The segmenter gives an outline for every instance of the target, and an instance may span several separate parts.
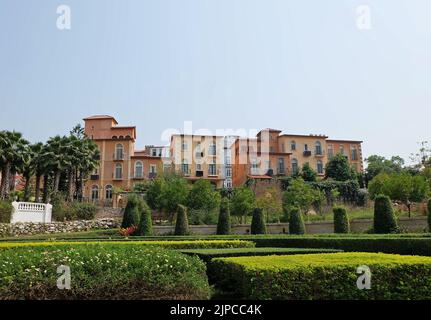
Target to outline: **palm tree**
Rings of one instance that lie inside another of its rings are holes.
[[[2,179],[0,185],[0,199],[6,199],[9,197],[10,187],[10,181],[11,173],[13,173],[21,171],[25,162],[25,158],[27,154],[27,149],[29,144],[26,140],[22,138],[22,134],[14,131],[13,132],[7,131],[0,131],[0,164],[2,175],[1,173]]]
[[[53,190],[54,193],[58,192],[61,175],[64,171],[69,165],[70,160],[67,156],[68,150],[68,138],[66,137],[55,136],[55,137],[49,139],[47,143],[47,147],[44,156],[47,163],[47,167],[51,169],[53,176],[53,183],[54,181]]]
[[[30,145],[28,152],[28,156],[26,157],[26,161],[23,172],[23,175],[25,179],[24,201],[29,201],[30,197],[30,183],[32,175],[36,175],[35,201],[38,202],[40,195],[40,185],[41,175],[38,170],[39,166],[38,160],[43,149],[43,143],[37,143]]]

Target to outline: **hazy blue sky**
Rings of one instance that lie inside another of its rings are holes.
[[[138,129],[138,146],[160,143],[161,132],[167,128],[182,128],[183,121],[192,120],[194,128],[233,128],[258,129],[266,127],[279,128],[288,133],[324,133],[333,138],[363,139],[365,156],[376,153],[387,156],[398,154],[406,157],[417,149],[416,142],[429,139],[431,134],[431,0],[332,1],[308,0],[79,0],[71,1],[23,0],[0,0],[0,129],[13,129],[23,132],[30,141],[44,140],[54,134],[64,134],[84,117],[93,114],[111,114],[123,125],[136,125]],[[63,31],[56,29],[57,5],[68,4],[72,12],[72,29]],[[357,29],[357,6],[370,4],[372,29],[366,31]]]

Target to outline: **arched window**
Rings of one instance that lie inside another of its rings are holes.
[[[124,158],[124,146],[121,144],[117,144],[115,148],[115,159],[118,160],[123,160]]]
[[[322,148],[321,143],[320,141],[316,141],[315,146],[315,151],[316,155],[322,155]]]
[[[99,189],[97,185],[93,185],[91,191],[91,197],[92,201],[98,200],[99,196]]]
[[[137,161],[135,164],[135,178],[142,178],[143,176],[143,163],[141,161]]]
[[[298,174],[298,160],[296,159],[292,159],[291,163],[292,169],[292,174],[294,175]]]
[[[121,163],[117,163],[115,167],[115,179],[122,179],[123,167]]]
[[[113,189],[112,185],[106,185],[105,190],[105,199],[109,200],[112,199],[113,193]]]
[[[290,144],[291,146],[291,151],[295,151],[296,149],[296,141],[292,140]]]
[[[324,172],[323,166],[323,162],[319,160],[318,162],[317,160],[317,172],[318,174],[322,174],[324,173],[323,170]]]

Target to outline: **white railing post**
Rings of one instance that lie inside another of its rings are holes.
[[[45,205],[45,215],[44,219],[45,221],[43,222],[47,223],[51,223],[52,219],[52,208],[53,206],[49,203]]]

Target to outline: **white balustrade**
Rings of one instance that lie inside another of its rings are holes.
[[[42,223],[51,223],[52,215],[52,205],[50,204],[33,203],[23,202],[12,202],[13,209],[11,219],[11,223],[27,222]]]

